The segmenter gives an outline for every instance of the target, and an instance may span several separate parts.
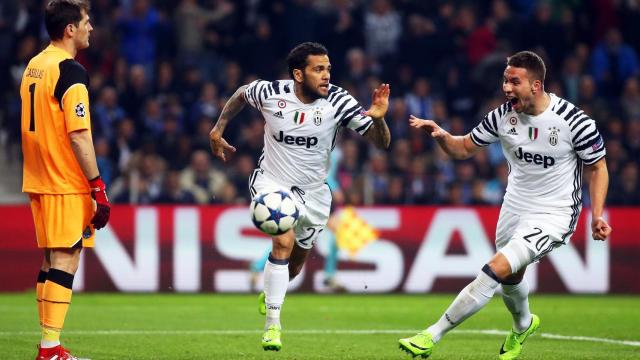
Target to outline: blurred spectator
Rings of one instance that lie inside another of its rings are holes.
[[[496,167],[495,172],[495,177],[491,179],[484,184],[483,196],[482,196],[484,200],[491,204],[497,205],[502,203],[503,199],[506,189],[508,178],[509,173],[509,169],[506,161],[504,161]]]
[[[113,164],[110,157],[110,153],[109,142],[104,138],[97,138],[94,143],[97,166],[101,177],[107,187],[109,187],[113,179],[114,173],[114,169]]]
[[[602,121],[608,112],[608,103],[602,98],[597,96],[596,91],[596,85],[593,78],[589,75],[583,75],[580,80],[578,91],[578,100],[576,105],[591,117],[597,121]]]
[[[394,56],[397,52],[397,48],[400,37],[402,33],[402,23],[400,15],[394,9],[390,0],[373,0],[365,15],[364,25],[364,29],[366,48],[368,55],[378,60]]]
[[[636,51],[630,46],[624,42],[619,30],[614,28],[608,31],[604,40],[597,45],[594,49],[591,57],[592,67],[592,74],[600,89],[600,93],[609,97],[614,97],[619,94],[625,79],[638,74],[638,60]]]
[[[124,110],[118,103],[118,96],[115,88],[108,86],[102,89],[92,112],[92,121],[94,128],[95,134],[102,136],[108,140],[112,140],[114,137],[115,129],[118,122],[125,118],[126,115]]]
[[[551,5],[546,1],[531,2],[536,4],[535,15],[527,23],[523,28],[530,30],[524,31],[523,38],[523,47],[518,46],[516,49],[521,48],[531,49],[535,51],[547,53],[548,56],[547,63],[547,68],[558,68],[562,63],[562,59],[564,52],[568,45],[566,37],[568,33],[561,22],[553,21]]]
[[[414,116],[424,119],[433,119],[433,104],[434,100],[430,93],[431,93],[431,88],[427,79],[422,77],[415,80],[413,90],[405,96],[405,101],[407,105],[407,111]]]
[[[212,83],[205,83],[202,87],[199,98],[193,105],[191,109],[189,122],[186,124],[186,128],[189,133],[194,133],[197,128],[199,120],[203,118],[213,119],[217,117],[219,111],[218,106],[218,93],[217,86]]]
[[[579,96],[579,91],[580,75],[581,71],[580,64],[578,60],[575,56],[570,56],[564,59],[562,78],[562,83],[564,90],[566,99],[574,103],[577,103]]]
[[[630,161],[623,166],[620,176],[611,188],[616,190],[609,192],[608,201],[607,203],[611,205],[636,205],[640,204],[640,191],[639,168],[637,163]]]
[[[141,104],[144,104],[149,96],[149,90],[147,82],[147,76],[144,67],[140,65],[134,65],[130,67],[129,78],[125,90],[121,94],[119,102],[126,112],[128,116],[132,117],[137,120],[141,114]],[[137,126],[137,130],[143,130]]]
[[[180,183],[182,188],[193,193],[198,204],[206,204],[214,202],[220,196],[226,182],[227,178],[224,172],[214,168],[211,164],[211,159],[209,153],[203,150],[197,150],[192,154],[191,164],[180,173]]]
[[[427,165],[428,167],[427,158],[424,156],[412,157],[407,174],[407,202],[411,204],[433,204],[439,202],[439,199],[434,190],[434,184],[428,173]]]
[[[150,136],[154,138],[158,136],[162,133],[164,128],[163,119],[163,113],[160,102],[156,99],[152,98],[148,98],[144,106],[144,109],[142,115],[142,123],[144,131],[145,137]]]
[[[624,115],[628,119],[640,119],[640,82],[638,77],[631,77],[626,80],[622,94],[620,100],[621,105]]]
[[[128,166],[134,151],[137,150],[138,144],[138,140],[136,137],[136,130],[133,121],[129,118],[123,118],[117,125],[116,134],[111,146],[111,157],[116,166],[119,171],[124,171]]]
[[[160,204],[195,204],[196,202],[194,195],[190,192],[181,188],[179,178],[180,175],[178,171],[174,170],[169,170],[164,179],[162,190],[154,202]]]
[[[160,20],[158,12],[151,4],[150,0],[134,0],[125,3],[131,6],[121,8],[121,12],[117,24],[120,35],[119,43],[121,47],[121,53],[129,64],[142,65],[147,77],[153,75],[153,66],[156,56],[156,33]]]

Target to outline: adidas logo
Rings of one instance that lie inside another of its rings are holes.
[[[275,113],[274,112],[273,116],[281,119],[284,119],[282,112],[283,111],[279,111]]]
[[[518,134],[515,128],[512,127],[507,133],[509,135],[518,135]]]

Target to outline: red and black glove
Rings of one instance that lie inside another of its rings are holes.
[[[92,198],[96,201],[97,205],[96,211],[94,216],[91,221],[95,229],[100,229],[104,227],[107,223],[109,219],[110,215],[110,204],[106,194],[106,187],[100,176],[97,177],[89,181],[89,183],[91,190],[91,194]]]

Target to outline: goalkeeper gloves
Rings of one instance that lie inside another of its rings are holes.
[[[110,204],[106,194],[106,187],[100,176],[97,177],[89,181],[89,183],[91,190],[91,194],[92,198],[96,201],[97,205],[96,211],[91,221],[95,229],[100,229],[104,227],[107,223],[109,219],[110,215]]]

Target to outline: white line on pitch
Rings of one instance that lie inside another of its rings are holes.
[[[82,336],[107,335],[237,335],[258,334],[262,333],[262,330],[84,330],[65,330],[64,333],[68,335]],[[403,329],[380,329],[376,330],[372,329],[333,330],[329,329],[291,329],[284,332],[288,334],[323,334],[330,335],[334,334],[357,335],[386,334],[403,334],[410,335],[419,330]],[[549,339],[560,340],[595,342],[640,347],[640,341],[620,340],[605,338],[581,336],[573,336],[545,333],[540,333],[539,336]],[[462,330],[454,330],[453,333],[466,334],[475,334],[505,336],[507,331],[491,329],[481,330],[460,329]],[[0,336],[40,335],[40,332],[33,331],[0,331]]]

